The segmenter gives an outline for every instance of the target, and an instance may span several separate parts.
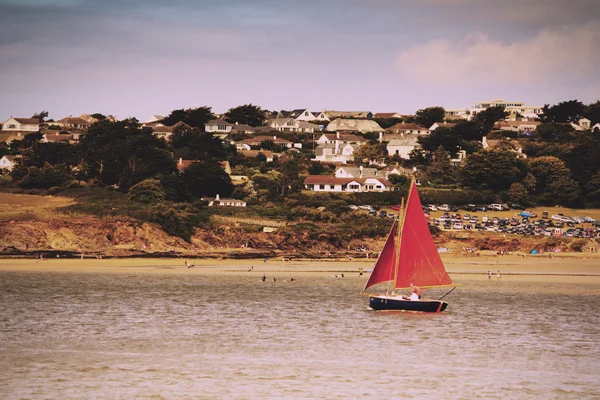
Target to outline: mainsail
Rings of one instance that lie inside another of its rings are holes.
[[[452,281],[446,271],[430,232],[425,218],[415,182],[413,181],[410,188],[408,199],[403,215],[403,219],[399,223],[401,231],[399,242],[397,238],[398,224],[394,223],[379,258],[367,283],[365,289],[382,282],[394,281],[394,289],[408,288],[412,285],[423,287],[432,287],[452,285]]]

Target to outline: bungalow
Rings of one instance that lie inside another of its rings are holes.
[[[403,159],[410,159],[410,153],[414,150],[421,147],[418,141],[418,135],[401,135],[389,141],[386,147],[389,156],[397,155]]]
[[[297,121],[312,121],[316,119],[316,116],[312,112],[307,109],[294,109],[296,110],[288,111],[282,110],[278,112],[277,118],[293,119]]]
[[[14,167],[16,164],[16,160],[18,159],[22,159],[22,155],[6,155],[1,158],[0,159],[0,170],[5,170],[10,172]]]
[[[40,132],[42,135],[41,143],[72,143],[72,134],[68,132],[55,130],[43,130]]]
[[[492,149],[501,150],[508,150],[513,151],[517,153],[517,157],[523,158],[527,158],[527,154],[523,153],[523,148],[517,140],[512,140],[508,138],[501,140],[489,140],[484,136],[481,141],[483,150],[494,150]]]
[[[347,119],[339,118],[330,122],[326,128],[326,130],[331,132],[335,131],[356,132],[365,133],[376,132],[380,132],[384,129],[376,122],[372,120],[364,119]]]
[[[412,173],[412,170],[404,168],[400,166],[396,163],[395,165],[389,165],[379,170],[379,174],[385,178],[385,179],[389,179],[389,176],[395,174],[410,177]]]
[[[173,133],[173,127],[167,126],[165,126],[161,124],[160,124],[150,129],[154,130],[153,131],[153,134],[159,138],[162,138],[168,141],[171,137]]]
[[[542,122],[536,121],[499,121],[495,123],[494,128],[500,130],[504,130],[518,132],[534,132],[541,123]]]
[[[324,110],[323,113],[331,120],[339,118],[351,118],[370,119],[373,117],[373,113],[369,111],[332,111]]]
[[[177,161],[177,168],[179,172],[181,172],[186,169],[194,163],[199,162],[201,161],[199,160],[184,160],[184,159],[180,157]],[[231,167],[228,161],[220,161],[220,164],[224,171],[229,175],[231,175],[232,171]]]
[[[301,143],[294,143],[276,136],[257,136],[252,138],[246,139],[235,143],[237,150],[250,150],[251,147],[255,147],[260,146],[263,142],[267,141],[271,141],[277,146],[289,148],[296,147],[299,145],[301,146]]]
[[[266,160],[264,161],[269,162],[273,162],[274,160],[274,155],[273,151],[262,149],[258,150],[238,150],[238,154],[243,156],[247,158],[255,158],[261,153],[265,156]]]
[[[230,133],[235,125],[236,124],[220,119],[216,119],[218,120],[212,120],[205,124],[205,131],[207,132]]]
[[[8,120],[2,123],[2,130],[6,131],[36,132],[39,131],[40,121],[38,118],[13,118],[12,116]]]
[[[236,199],[229,198],[225,198],[221,199],[218,193],[215,198],[203,198],[203,200],[208,201],[208,207],[217,206],[242,207],[246,207],[247,203],[245,201]]]
[[[600,132],[600,123],[597,123],[590,128],[592,130],[590,131],[596,132],[594,131],[599,130]]]
[[[354,159],[353,153],[361,146],[358,144],[345,144],[338,142],[333,143],[326,143],[320,144],[316,147],[314,160],[321,162],[341,163],[345,164],[349,161],[353,161]]]
[[[356,167],[340,166],[335,172],[335,178],[352,178],[375,177],[383,177],[376,168],[365,168],[362,166]]]
[[[575,130],[579,131],[590,130],[591,126],[591,120],[590,120],[586,118],[583,118],[579,120],[577,124],[573,123],[571,123],[571,124]]]
[[[313,133],[316,131],[321,130],[319,126],[315,124],[301,120],[296,120],[292,118],[277,118],[270,121],[269,126],[271,128],[278,131],[293,132],[298,132]]]
[[[330,119],[324,112],[320,112],[316,111],[318,112],[312,112],[315,118],[314,121],[321,121],[325,122],[326,121],[330,121]]]
[[[429,130],[422,126],[412,123],[398,123],[387,129],[386,131],[391,133],[400,134],[415,134],[420,135],[429,134]]]
[[[390,191],[393,186],[390,182],[383,178],[338,178],[330,176],[314,175],[310,175],[305,178],[304,183],[305,188],[312,191],[331,192],[383,192]]]
[[[387,112],[383,113],[375,113],[373,117],[373,118],[390,119],[392,118],[401,119],[402,117],[403,116],[398,113],[394,112]]]
[[[452,122],[447,122],[443,121],[445,122],[435,122],[429,129],[429,131],[430,133],[434,131],[438,128],[440,127],[444,127],[450,129],[451,129],[458,123]]]
[[[323,134],[315,141],[320,144],[330,143],[334,143],[338,142],[342,144],[358,144],[362,145],[366,143],[366,138],[352,134],[346,134],[337,132],[333,134]]]
[[[72,117],[71,115],[62,119],[51,124],[58,126],[62,128],[68,129],[87,130],[91,124],[86,120],[80,117]]]

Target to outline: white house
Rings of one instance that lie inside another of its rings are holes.
[[[207,132],[230,133],[232,130],[235,124],[229,122],[221,119],[217,119],[219,120],[212,120],[205,124],[205,131]]]
[[[272,120],[269,124],[271,128],[279,131],[292,132],[296,132],[313,133],[316,131],[321,130],[319,126],[315,124],[301,120],[297,120],[292,118],[277,118]]]
[[[354,178],[379,177],[383,177],[376,168],[364,168],[363,166],[355,167],[344,166],[340,166],[335,172],[335,178]]]
[[[23,157],[20,155],[6,155],[1,158],[0,159],[0,170],[2,170],[11,171],[14,167],[16,163],[16,159],[21,158]]]
[[[495,129],[505,130],[519,132],[534,132],[541,123],[542,122],[536,121],[497,121],[494,126]]]
[[[357,144],[345,144],[338,142],[334,143],[328,143],[320,144],[316,147],[314,160],[320,162],[341,163],[345,164],[349,161],[353,161],[354,159],[353,153],[361,146]]]
[[[338,142],[341,144],[358,144],[362,145],[366,143],[366,138],[352,134],[346,134],[337,132],[333,134],[323,134],[315,141],[320,144],[330,143],[334,143]]]
[[[397,134],[411,134],[424,135],[429,134],[429,130],[425,127],[412,123],[397,123],[385,131]]]
[[[594,125],[590,128],[592,131],[600,130],[600,123],[598,123]]]
[[[386,179],[389,179],[389,176],[394,174],[401,175],[409,177],[410,176],[412,171],[404,168],[400,166],[397,164],[393,165],[389,165],[379,170],[379,174]]]
[[[410,159],[410,153],[414,150],[421,147],[418,141],[418,135],[401,135],[389,141],[386,147],[389,156],[397,155],[404,159]]]
[[[203,199],[208,201],[208,207],[217,206],[242,207],[246,207],[246,202],[242,200],[235,199],[229,198],[225,198],[221,199],[218,193],[214,199],[210,198],[206,199]]]
[[[527,158],[527,154],[523,153],[523,149],[520,143],[516,140],[507,139],[499,140],[489,140],[484,136],[481,141],[483,150],[489,150],[496,149],[498,150],[503,149],[507,149],[516,153],[517,153],[517,157]]]
[[[373,117],[374,118],[389,119],[393,118],[397,119],[401,119],[402,117],[399,113],[395,112],[381,112],[379,113],[375,113]]]
[[[450,129],[454,127],[457,123],[455,122],[435,122],[435,123],[431,125],[432,126],[428,129],[430,133],[434,131],[438,128],[440,127],[444,127]]]
[[[13,118],[12,116],[8,120],[2,123],[2,130],[6,131],[36,132],[39,131],[40,120],[37,118]]]
[[[352,118],[369,119],[373,117],[373,113],[369,111],[342,111],[324,110],[323,113],[331,120],[338,118]]]
[[[390,191],[393,186],[390,182],[383,178],[339,178],[328,176],[316,175],[312,175],[305,178],[304,183],[305,188],[312,191],[329,192],[381,192]]]

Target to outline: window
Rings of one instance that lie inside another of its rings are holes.
[[[227,128],[227,126],[225,125],[218,125],[218,130],[226,130]]]
[[[335,189],[335,185],[331,184],[333,185],[330,185],[330,189],[333,190]]]
[[[308,116],[308,112],[306,112],[305,111],[304,116]]]
[[[14,129],[17,127],[15,126],[17,125],[12,124],[8,125],[8,128],[10,129]]]
[[[325,189],[325,185],[324,184],[320,184],[322,185],[319,185],[320,190],[324,190]]]
[[[353,184],[349,185],[350,189],[353,190],[357,190],[359,189],[359,185],[357,184]]]

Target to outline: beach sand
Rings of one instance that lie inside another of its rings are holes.
[[[269,259],[265,263],[263,259],[243,260],[214,260],[187,258],[160,258],[84,259],[50,259],[44,260],[7,258],[0,260],[0,271],[83,273],[150,273],[173,274],[249,274],[277,276],[282,277],[316,275],[328,276],[344,273],[346,277],[358,277],[359,268],[365,269],[365,276],[375,263],[374,259],[332,260],[309,260],[295,259],[290,261],[279,259]],[[442,258],[449,274],[455,282],[461,282],[487,279],[487,272],[491,271],[493,279],[497,279],[498,269],[501,274],[501,279],[509,281],[526,281],[600,284],[600,255],[564,254],[551,258],[547,255],[533,255],[473,256],[460,256],[443,254]],[[186,268],[186,261],[195,264],[196,268]]]

